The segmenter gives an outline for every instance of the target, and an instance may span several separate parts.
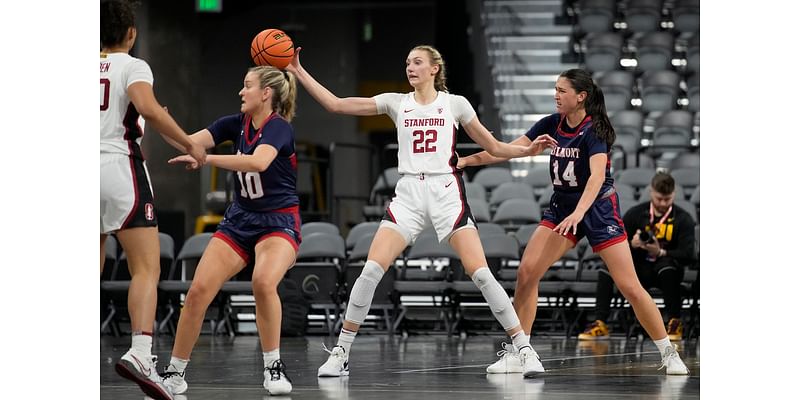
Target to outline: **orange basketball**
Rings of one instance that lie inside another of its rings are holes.
[[[256,35],[251,42],[251,56],[256,65],[263,66],[272,66],[283,69],[290,63],[294,55],[294,47],[291,38],[284,32],[278,29],[265,29]]]

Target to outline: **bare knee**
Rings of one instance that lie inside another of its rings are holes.
[[[629,303],[633,304],[637,304],[641,302],[646,300],[649,296],[647,292],[637,281],[636,283],[626,284],[617,285],[621,293]]]
[[[273,279],[264,278],[256,276],[253,276],[252,284],[253,286],[253,293],[255,297],[259,297],[268,298],[274,296],[278,296],[277,287],[279,282]]]
[[[543,269],[538,267],[536,261],[532,262],[524,262],[519,265],[517,276],[517,284],[518,288],[529,288],[538,286],[543,276],[543,272],[538,272]]]
[[[186,297],[184,304],[183,312],[205,312],[205,310],[216,295],[207,285],[198,281],[194,281]]]

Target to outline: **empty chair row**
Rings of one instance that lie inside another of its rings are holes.
[[[699,63],[700,45],[699,34],[686,38],[676,39],[670,32],[652,32],[635,35],[627,39],[620,33],[605,32],[601,33],[592,33],[579,40],[580,55],[586,68],[592,72],[617,70],[624,68],[634,69],[640,71],[666,70],[678,68],[693,72],[699,71]],[[684,61],[674,63],[675,59]]]
[[[665,28],[680,32],[698,32],[700,24],[700,11],[699,0],[679,0],[672,2],[667,2],[663,0],[634,0],[619,2],[615,0],[581,0],[573,7],[578,20],[577,25],[582,32],[605,32],[613,30],[615,27],[622,28],[635,32],[650,32]]]

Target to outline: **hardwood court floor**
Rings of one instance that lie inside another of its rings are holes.
[[[316,371],[328,356],[322,349],[323,342],[330,348],[336,340],[325,335],[283,339],[281,353],[294,388],[290,396],[269,396],[263,386],[263,363],[257,336],[218,337],[201,335],[186,373],[189,391],[175,398],[179,400],[233,399],[323,399],[364,400],[481,399],[691,399],[700,397],[700,345],[697,339],[679,343],[679,352],[692,373],[689,377],[668,376],[660,369],[660,358],[653,341],[617,338],[604,342],[589,343],[535,336],[533,342],[547,372],[539,378],[524,380],[520,374],[496,375],[485,374],[485,367],[497,359],[496,354],[506,337],[478,335],[463,339],[440,336],[412,336],[405,339],[378,334],[358,335],[350,359],[351,376],[343,378],[317,378]],[[112,365],[128,349],[130,338],[101,336],[100,399],[145,399],[136,385],[117,376]],[[173,336],[163,335],[154,340],[154,353],[160,357],[159,370],[168,363]]]

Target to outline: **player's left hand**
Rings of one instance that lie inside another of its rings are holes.
[[[186,170],[193,170],[199,168],[200,164],[191,156],[187,154],[181,155],[168,160],[168,163],[171,164],[186,163]]]
[[[583,214],[577,211],[575,211],[564,219],[563,221],[554,228],[554,231],[562,235],[565,235],[571,231],[573,235],[577,235],[577,229],[578,225],[583,218]]]

